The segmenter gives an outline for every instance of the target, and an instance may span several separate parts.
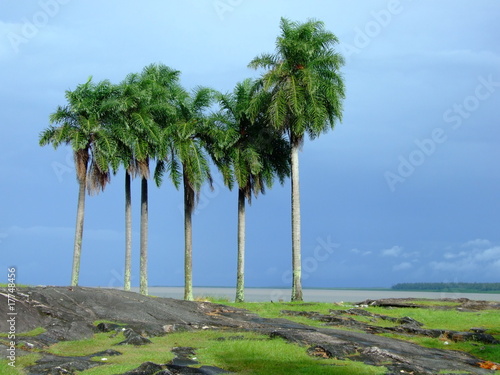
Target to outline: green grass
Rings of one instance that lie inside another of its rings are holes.
[[[33,353],[35,354],[31,354],[24,356],[16,356],[15,367],[10,366],[7,364],[11,361],[5,360],[0,360],[0,374],[5,375],[26,375],[21,369],[28,366],[34,365],[37,360],[41,358],[41,354],[37,354]],[[3,354],[2,357],[3,359]]]
[[[311,374],[350,374],[354,375],[371,374],[376,375],[385,373],[385,368],[368,366],[357,362],[328,359],[318,359],[310,356],[306,353],[307,348],[288,343],[281,338],[271,339],[267,336],[250,332],[221,331],[208,330],[201,331],[174,333],[161,337],[151,338],[153,344],[139,347],[123,346],[112,346],[124,339],[121,334],[114,337],[109,333],[99,333],[90,339],[73,342],[62,342],[50,347],[49,353],[70,356],[86,355],[112,348],[124,354],[120,356],[112,356],[108,357],[105,365],[94,368],[81,373],[83,375],[110,375],[131,370],[137,367],[144,362],[166,363],[175,357],[171,351],[172,347],[185,346],[195,347],[196,351],[196,358],[201,364],[221,367],[227,370],[243,374],[277,374]],[[230,339],[235,336],[239,336],[237,340]],[[102,361],[99,357],[95,361]]]
[[[45,332],[47,331],[43,328],[41,326],[30,331],[23,333],[18,333],[16,334],[17,338],[24,337],[33,337]],[[0,333],[0,337],[8,337],[9,334],[7,333]]]
[[[500,311],[496,310],[486,310],[474,312],[462,312],[455,310],[444,310],[413,308],[397,308],[369,307],[363,309],[371,313],[389,316],[397,318],[410,317],[424,324],[424,328],[433,329],[443,329],[461,331],[467,331],[471,328],[484,328],[491,334],[495,336],[500,335],[500,327],[498,323],[500,316]],[[322,314],[329,314],[330,310],[346,310],[352,308],[352,305],[346,304],[343,306],[325,303],[312,303],[308,304],[300,303],[269,303],[224,303],[227,305],[247,309],[263,317],[270,318],[281,318],[285,317],[290,320],[311,325],[321,326],[323,323],[312,320],[305,317],[284,316],[280,311],[284,310],[312,312],[313,311]],[[348,316],[360,321],[381,326],[392,326],[390,322],[379,320],[373,323],[369,318],[362,316]],[[432,301],[432,306],[448,306],[449,302],[445,301]],[[431,305],[431,301],[427,302]]]
[[[372,313],[389,316],[397,318],[410,317],[424,324],[423,328],[430,329],[440,329],[466,332],[473,328],[482,328],[500,341],[500,327],[499,323],[500,315],[499,310],[486,310],[474,312],[462,312],[455,310],[444,310],[413,308],[397,308],[369,307],[363,309]],[[302,304],[304,303],[225,303],[231,306],[244,308],[256,313],[261,316],[268,318],[284,318],[300,323],[325,328],[324,323],[304,317],[288,316],[281,314],[281,310],[302,311],[313,311],[323,314],[329,314],[330,310],[345,310],[354,307],[348,304],[342,306],[325,303]],[[410,341],[425,347],[464,351],[484,360],[500,362],[500,345],[494,345],[471,342],[453,342],[447,339],[448,345],[444,345],[444,341],[437,338],[419,337],[411,337],[407,335],[384,334],[384,336]],[[348,316],[356,320],[380,327],[390,327],[396,324],[380,319],[373,321],[366,317],[360,316]],[[421,304],[425,302],[430,306],[450,306],[450,301],[411,301],[416,304]],[[345,327],[340,328],[344,330],[352,330]]]
[[[467,331],[471,328],[483,328],[488,330],[488,333],[495,335],[500,335],[500,327],[498,323],[500,316],[500,311],[496,310],[487,310],[475,312],[462,312],[455,310],[438,310],[426,309],[404,308],[390,309],[379,307],[371,307],[366,310],[374,313],[386,315],[394,317],[403,317],[408,316],[424,324],[424,328],[433,329],[443,329],[461,331]]]
[[[194,299],[194,301],[201,302],[207,302],[216,301],[221,304],[226,304],[231,301],[230,300],[230,299],[226,297],[222,297],[204,296],[195,296]]]
[[[20,288],[26,288],[31,286],[32,285],[24,284],[15,284],[15,288],[16,290]],[[0,288],[8,288],[9,286],[9,284],[4,283],[0,283]]]
[[[409,337],[392,334],[382,334],[382,336],[398,339],[402,339],[425,347],[432,348],[450,350],[456,350],[466,352],[475,356],[480,359],[487,361],[500,362],[500,350],[499,345],[491,345],[472,342],[454,342],[450,340],[445,340],[436,338],[422,337]]]

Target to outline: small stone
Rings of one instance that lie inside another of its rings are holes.
[[[486,329],[482,328],[471,328],[470,330],[471,332],[480,333],[485,333],[486,331]]]

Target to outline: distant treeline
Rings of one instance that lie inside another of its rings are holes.
[[[456,292],[475,292],[479,293],[488,292],[500,292],[500,283],[474,283],[454,282],[452,283],[400,283],[396,284],[391,287],[392,290],[415,291]]]

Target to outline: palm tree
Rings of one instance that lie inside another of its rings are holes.
[[[326,31],[323,23],[312,19],[304,23],[292,22],[282,17],[280,25],[281,33],[276,42],[275,54],[263,54],[250,61],[249,68],[263,68],[267,70],[260,79],[263,96],[270,99],[267,115],[272,126],[286,134],[291,144],[292,190],[291,196],[292,214],[292,301],[302,301],[301,266],[301,237],[299,177],[299,151],[304,141],[304,136],[307,132],[312,139],[334,127],[336,121],[342,119],[342,103],[345,95],[343,79],[339,71],[344,62],[343,57],[333,49],[338,40],[333,33]]]
[[[222,134],[226,140],[223,144],[223,156],[218,158],[226,161],[218,164],[230,164],[236,181],[238,185],[238,219],[237,242],[238,251],[237,262],[237,273],[236,302],[244,302],[244,274],[245,252],[245,206],[247,201],[251,205],[252,193],[256,198],[259,193],[265,193],[265,187],[271,188],[276,174],[282,184],[285,177],[289,175],[289,150],[288,143],[282,138],[278,132],[271,128],[262,113],[258,113],[254,118],[250,118],[249,111],[254,91],[254,83],[250,78],[237,84],[232,94],[220,95],[219,100],[221,111],[214,118],[216,124],[222,125]],[[226,184],[231,188],[232,180],[225,179]]]
[[[214,99],[214,90],[198,86],[191,94],[184,90],[178,83],[169,87],[170,98],[176,107],[176,113],[175,122],[164,121],[162,137],[162,158],[157,165],[155,172],[155,177],[160,185],[163,174],[167,171],[175,187],[179,188],[182,180],[184,195],[185,263],[185,281],[184,300],[193,300],[192,263],[192,253],[193,249],[192,238],[192,215],[203,183],[207,181],[212,185],[212,179],[206,153],[203,147],[204,134],[203,134],[206,117],[204,111],[208,109]]]
[[[134,135],[132,130],[133,124],[133,113],[137,111],[142,100],[141,92],[138,88],[138,81],[139,75],[135,74],[130,74],[126,78],[118,87],[118,94],[107,103],[113,109],[111,122],[112,130],[112,134],[116,141],[117,147],[116,153],[111,161],[115,174],[122,164],[125,169],[125,256],[124,279],[124,290],[131,290],[132,249],[132,214],[131,191],[131,180],[138,175],[138,164],[133,151]]]
[[[85,190],[92,194],[104,189],[110,179],[109,162],[109,156],[115,152],[115,144],[105,124],[107,113],[102,104],[112,95],[113,87],[107,80],[94,85],[90,78],[85,84],[77,86],[75,90],[66,92],[67,106],[58,107],[56,111],[50,115],[50,122],[59,126],[52,125],[40,133],[39,144],[43,146],[50,143],[56,148],[63,144],[71,144],[74,154],[76,174],[79,185],[77,213],[71,281],[72,286],[78,285],[79,277],[84,221],[85,197]]]
[[[149,166],[150,160],[155,158],[160,159],[162,138],[161,126],[170,122],[174,118],[175,110],[170,101],[169,88],[175,86],[180,73],[164,65],[158,64],[153,64],[145,67],[135,83],[136,87],[135,96],[137,102],[131,114],[132,131],[133,135],[130,146],[133,151],[133,156],[138,173],[141,177],[141,209],[140,244],[140,293],[148,295],[147,261],[148,255],[148,181],[150,173]]]
[[[119,93],[110,105],[113,109],[112,132],[118,146],[113,165],[115,172],[122,164],[125,168],[125,258],[124,289],[129,291],[131,283],[131,241],[132,237],[131,212],[131,179],[137,175],[141,177],[140,259],[140,294],[148,294],[148,181],[150,174],[149,164],[151,159],[157,158],[160,151],[160,125],[166,116],[174,117],[175,109],[169,102],[168,87],[178,79],[179,72],[160,64],[152,64],[145,67],[141,73],[129,74],[119,87]]]

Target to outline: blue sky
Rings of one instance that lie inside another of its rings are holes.
[[[65,286],[70,279],[77,192],[71,149],[38,146],[38,133],[49,125],[48,115],[65,102],[64,93],[93,76],[95,80],[109,79],[116,83],[151,63],[160,62],[182,71],[182,81],[186,88],[202,85],[229,92],[238,81],[260,74],[247,68],[248,61],[264,52],[272,52],[282,16],[296,21],[318,18],[341,40],[338,49],[347,58],[343,72],[347,89],[343,120],[332,132],[305,144],[301,156],[302,232],[304,287],[386,287],[399,282],[498,282],[500,273],[500,110],[500,23],[500,3],[495,0],[464,1],[398,0],[379,1],[213,0],[125,1],[66,0],[6,1],[0,2],[0,122],[3,130],[0,140],[0,282],[7,277],[7,267],[16,265],[19,283]],[[247,212],[247,286],[288,287],[291,262],[290,187],[289,181],[255,200]],[[215,170],[216,189],[204,188],[194,222],[194,285],[235,286],[237,194],[223,187]],[[87,199],[80,285],[122,286],[124,242],[124,175],[120,172],[102,194]],[[182,194],[166,181],[161,188],[150,187],[149,285],[181,286],[183,282],[183,235]],[[139,181],[133,181],[134,221],[133,285],[138,285]]]

